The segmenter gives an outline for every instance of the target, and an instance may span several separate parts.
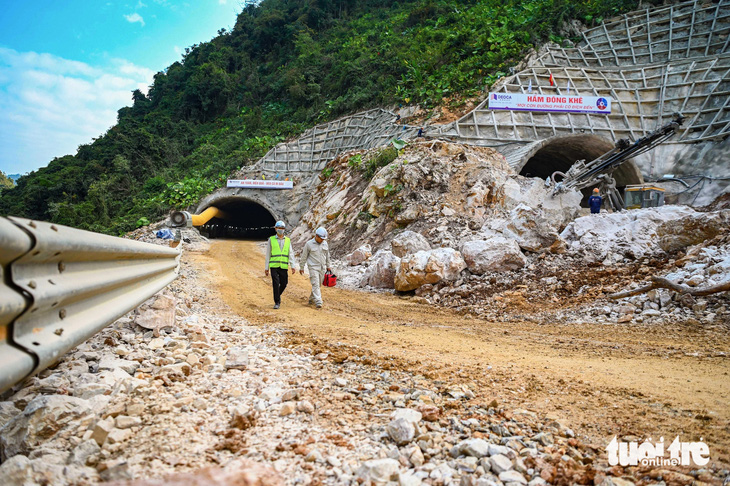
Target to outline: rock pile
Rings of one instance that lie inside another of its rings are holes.
[[[312,208],[294,234],[308,234],[314,226],[327,225],[332,253],[345,261],[336,270],[344,287],[377,290],[415,291],[417,300],[442,305],[487,318],[540,321],[556,319],[578,322],[587,318],[600,322],[660,322],[665,318],[690,322],[724,322],[728,314],[721,296],[700,299],[699,305],[685,296],[682,303],[674,291],[660,290],[616,302],[605,297],[639,284],[637,277],[666,276],[674,279],[676,266],[707,273],[677,253],[712,240],[730,232],[730,209],[702,212],[679,205],[579,217],[580,193],[569,193],[555,198],[542,180],[516,176],[492,150],[432,141],[408,145],[394,161],[375,172],[372,180],[366,180],[352,163],[352,153],[332,162],[332,174],[321,183],[312,199]],[[707,281],[708,285],[730,280],[730,276],[720,265],[713,268],[713,278],[697,274],[692,282]],[[714,256],[726,254],[724,243],[717,243]],[[547,306],[534,303],[555,302],[556,297],[561,305]],[[360,156],[364,159],[377,156],[378,150]],[[706,254],[690,249],[689,258]]]
[[[559,239],[559,233],[579,213],[580,193],[574,192],[553,197],[542,180],[525,178],[515,174],[498,153],[488,148],[470,147],[439,141],[408,144],[392,162],[377,170],[369,181],[352,161],[360,157],[363,165],[377,159],[382,150],[375,150],[359,155],[347,154],[331,162],[331,173],[317,188],[312,197],[310,209],[292,235],[296,245],[317,226],[326,226],[330,235],[330,250],[351,268],[340,269],[344,284],[408,291],[444,280],[453,281],[467,265],[472,273],[480,274],[492,270],[519,268],[525,264],[524,252],[548,248]]]

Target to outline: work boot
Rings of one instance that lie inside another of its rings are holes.
[[[280,304],[278,303],[276,303],[273,307],[273,309],[278,309],[280,308]]]

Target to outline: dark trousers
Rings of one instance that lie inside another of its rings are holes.
[[[273,291],[274,300],[275,304],[280,304],[281,300],[281,295],[284,291],[287,286],[288,282],[288,269],[276,268],[270,268],[270,273],[272,281]]]

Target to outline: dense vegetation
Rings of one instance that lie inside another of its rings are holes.
[[[6,189],[11,188],[15,186],[15,184],[12,179],[11,179],[7,176],[1,170],[0,172],[0,194],[2,193],[3,189]]]
[[[182,59],[156,75],[147,95],[134,90],[132,106],[119,109],[117,125],[88,145],[80,146],[77,153],[52,160],[48,166],[21,178],[15,188],[5,190],[0,197],[0,213],[24,216],[118,235],[160,217],[171,208],[186,208],[224,182],[227,174],[259,158],[273,145],[317,123],[370,107],[415,103],[431,106],[474,96],[517,63],[529,48],[549,40],[562,42],[560,35],[566,22],[575,18],[591,26],[604,18],[636,7],[637,0],[400,0],[264,0],[258,5],[246,5],[230,32],[222,29],[214,40],[188,48]]]

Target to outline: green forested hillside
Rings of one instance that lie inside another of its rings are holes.
[[[4,189],[12,188],[15,184],[12,179],[11,179],[5,174],[1,171],[0,172],[0,195]]]
[[[528,49],[549,40],[561,42],[560,33],[565,22],[575,18],[591,26],[606,17],[636,8],[637,0],[400,0],[264,0],[257,6],[246,6],[230,31],[221,30],[212,41],[189,47],[182,59],[156,75],[147,95],[138,91],[132,92],[133,106],[118,110],[118,124],[74,154],[54,159],[48,166],[21,178],[15,188],[4,190],[0,196],[0,213],[40,219],[111,234],[123,233],[163,215],[169,209],[187,207],[222,184],[229,172],[256,160],[277,143],[314,125],[359,110],[385,105],[418,103],[429,107],[475,95],[517,63]]]

